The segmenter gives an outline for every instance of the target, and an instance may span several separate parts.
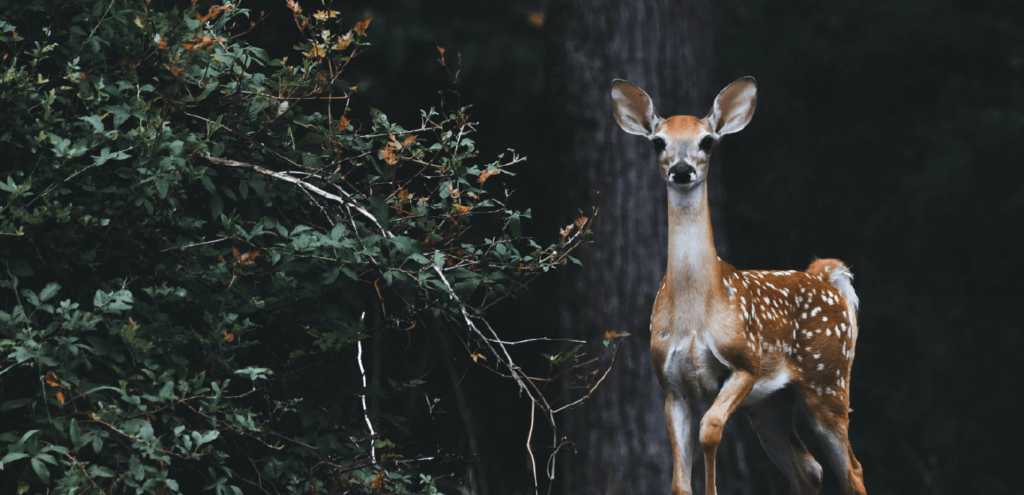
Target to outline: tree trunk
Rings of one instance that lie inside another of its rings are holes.
[[[657,172],[655,155],[645,140],[622,132],[612,119],[608,94],[612,79],[621,77],[637,84],[650,94],[662,115],[689,114],[704,117],[717,89],[710,87],[712,63],[711,8],[710,0],[549,0],[547,15],[549,82],[555,156],[564,167],[558,185],[569,208],[600,206],[593,242],[579,252],[584,267],[561,271],[560,323],[567,337],[600,341],[603,331],[630,332],[611,375],[586,405],[572,412],[563,423],[565,435],[575,443],[575,452],[558,458],[563,494],[666,493],[670,490],[672,458],[664,417],[664,394],[654,375],[650,352],[649,316],[666,265],[667,235],[666,189]],[[743,444],[736,439],[737,417],[730,421],[718,458],[719,494],[750,493]],[[721,258],[727,254],[721,223],[720,167],[713,164],[708,186],[716,245]],[[694,492],[703,493],[703,459],[695,446]]]

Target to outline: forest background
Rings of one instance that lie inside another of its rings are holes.
[[[646,324],[656,287],[613,259],[633,255],[657,277],[664,265],[664,195],[644,143],[611,137],[591,142],[579,135],[612,132],[607,104],[576,96],[590,91],[604,97],[612,76],[633,80],[650,91],[662,114],[705,114],[717,90],[738,77],[752,74],[759,82],[759,106],[751,125],[715,151],[715,233],[720,255],[740,269],[802,269],[816,257],[837,257],[851,265],[861,303],[861,330],[852,384],[851,438],[871,493],[1024,493],[1014,481],[1014,447],[1022,441],[1014,388],[1020,377],[1015,357],[1021,341],[1017,283],[1024,274],[1020,228],[1024,223],[1024,93],[1024,7],[1013,1],[849,1],[836,3],[746,0],[695,3],[682,11],[655,1],[636,2],[632,11],[612,2],[446,1],[348,1],[334,6],[346,20],[371,19],[366,52],[347,67],[346,84],[356,88],[351,113],[367,115],[372,107],[410,129],[438,100],[468,106],[480,155],[492,157],[511,149],[528,158],[499,184],[513,191],[509,209],[533,211],[521,231],[543,243],[598,205],[591,239],[578,250],[583,266],[569,264],[538,278],[527,290],[489,310],[496,332],[511,340],[545,337],[586,340],[585,355],[596,357],[614,331],[621,355],[591,399],[572,411],[564,430],[573,443],[557,453],[558,479],[539,485],[556,493],[667,491],[670,474],[657,384],[644,359],[649,340]],[[391,448],[411,458],[436,453],[415,469],[440,477],[435,487],[443,492],[532,493],[535,477],[525,439],[535,421],[515,382],[476,368],[477,355],[451,349],[443,337],[424,336],[414,342],[426,357],[405,365],[381,343],[373,354],[376,383],[425,381],[409,390],[384,391],[372,406],[406,416]],[[764,454],[748,425],[737,415],[726,451],[727,493],[786,493],[786,482]],[[241,6],[270,14],[243,38],[275,59],[302,57],[292,14],[285,2],[252,0]],[[616,45],[598,34],[619,22],[655,22],[650,36],[664,36],[666,50],[645,52],[635,44],[591,73],[567,70],[573,55]],[[613,299],[584,274],[600,271],[609,283],[636,288],[631,301],[599,306]],[[607,174],[593,157],[612,153],[612,143],[638,159]],[[607,247],[631,223],[650,223],[649,235]],[[676,64],[698,72],[658,83],[659,64]],[[676,55],[679,40],[701,48],[703,55]],[[7,477],[1,493],[17,492],[18,477]],[[579,300],[581,287],[607,298]],[[550,452],[535,444],[541,471]],[[526,364],[544,366],[540,350]],[[825,492],[835,491],[835,481],[827,473]],[[311,14],[319,2],[299,2]],[[545,351],[561,357],[571,346]],[[598,364],[608,365],[613,353],[603,353]],[[819,460],[823,459],[813,440],[807,442]],[[551,436],[541,424],[534,436]],[[368,489],[383,489],[374,479]]]

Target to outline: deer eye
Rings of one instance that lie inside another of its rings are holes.
[[[699,148],[706,153],[710,151],[714,143],[713,137],[709,135],[704,137],[699,144]]]
[[[710,151],[714,143],[713,137],[709,136],[705,136],[699,144],[699,148],[706,153]]]
[[[659,138],[655,138],[650,141],[656,152],[656,153],[660,154],[665,149],[666,145],[663,139]]]

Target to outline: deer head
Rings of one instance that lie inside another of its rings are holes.
[[[686,115],[663,118],[659,116],[650,97],[641,89],[628,81],[616,79],[612,84],[611,95],[612,109],[615,120],[625,132],[646,137],[656,151],[661,177],[672,187],[690,189],[700,184],[706,179],[711,151],[724,135],[740,131],[750,122],[755,110],[757,97],[755,79],[749,76],[737,80],[730,84],[719,93],[708,115],[702,119]]]

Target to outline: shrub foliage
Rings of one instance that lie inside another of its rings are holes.
[[[586,236],[591,219],[583,217],[547,248],[521,236],[520,222],[531,214],[506,208],[506,195],[484,190],[522,158],[513,154],[481,160],[471,138],[473,126],[462,107],[423,110],[419,124],[403,127],[379,112],[356,116],[347,110],[354,92],[343,77],[345,66],[364,49],[370,18],[348,23],[330,8],[308,13],[290,1],[297,28],[306,35],[300,60],[273,60],[238,37],[258,19],[239,5],[216,6],[206,11],[156,11],[140,0],[43,0],[35,2],[0,1],[0,230],[0,470],[19,490],[106,493],[116,489],[148,493],[213,491],[217,493],[332,492],[437,492],[432,477],[419,471],[387,437],[401,419],[372,410],[373,399],[421,382],[366,386],[361,343],[376,326],[408,331],[442,326],[458,332],[475,361],[520,378],[484,317],[486,308],[518,290],[533,277],[571,259],[568,253]],[[582,365],[572,354],[552,356],[553,374]],[[517,382],[536,403],[544,400],[529,380]]]

